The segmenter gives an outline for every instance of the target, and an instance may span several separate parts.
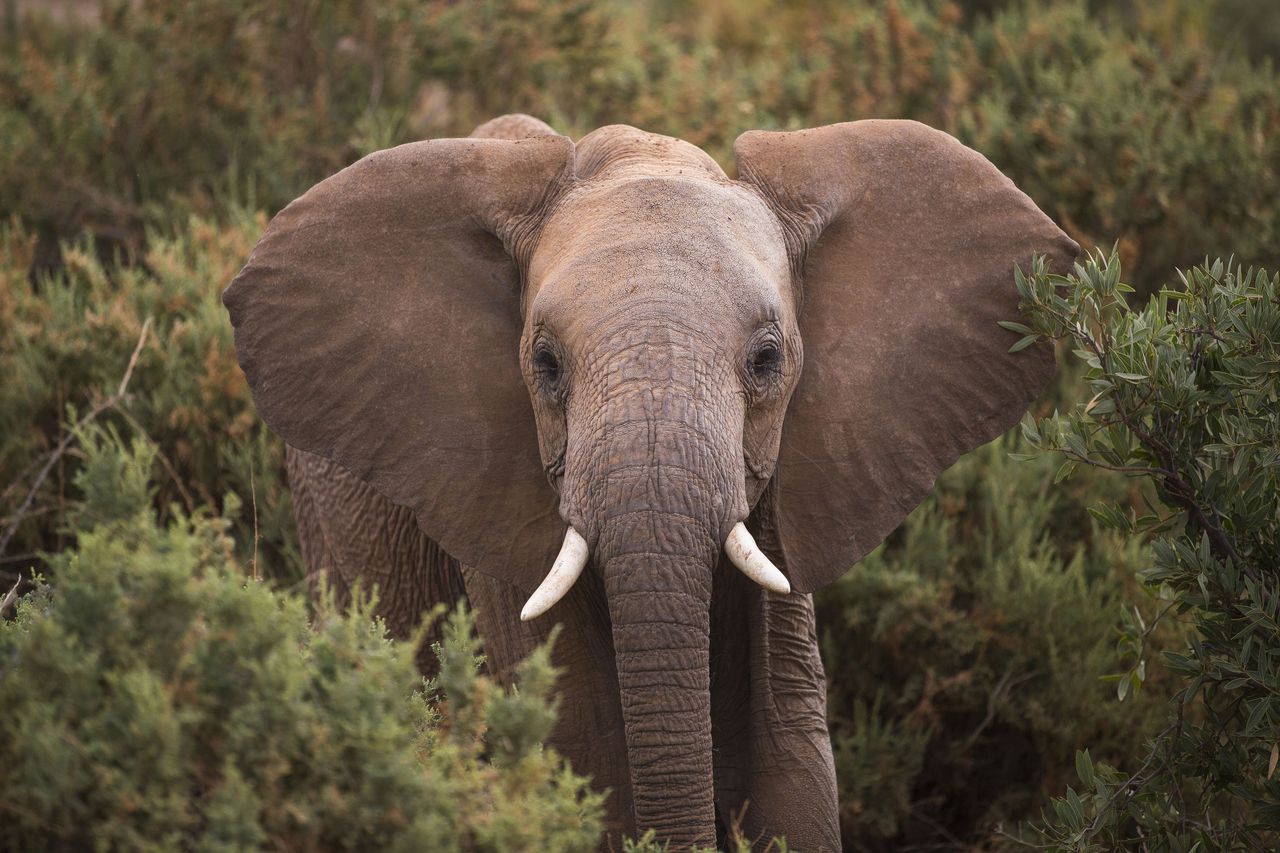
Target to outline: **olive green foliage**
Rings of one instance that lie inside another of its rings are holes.
[[[273,213],[308,186],[371,150],[428,136],[459,135],[502,111],[533,112],[574,136],[617,121],[690,139],[732,170],[732,142],[744,129],[798,128],[867,117],[914,118],[949,131],[986,154],[1085,246],[1115,246],[1142,293],[1209,254],[1280,266],[1280,82],[1273,66],[1280,40],[1250,0],[867,0],[863,2],[547,0],[275,2],[271,0],[63,0],[97,11],[88,24],[58,24],[32,2],[0,6],[36,11],[0,20],[0,579],[26,579],[20,617],[0,633],[0,810],[10,846],[81,848],[84,832],[118,847],[388,846],[426,826],[443,827],[426,846],[567,848],[594,837],[598,807],[537,743],[550,724],[545,664],[533,662],[523,691],[508,696],[474,674],[475,644],[455,621],[435,694],[422,694],[400,647],[386,644],[363,610],[344,618],[321,606],[309,632],[301,604],[241,575],[291,588],[301,577],[279,444],[255,415],[218,297]],[[1075,429],[1068,421],[987,447],[959,463],[889,542],[818,599],[845,839],[853,850],[951,849],[1016,842],[1105,849],[1167,818],[1171,838],[1191,838],[1203,822],[1269,818],[1275,719],[1266,642],[1272,591],[1242,568],[1186,537],[1167,485],[1009,457]],[[1181,459],[1207,518],[1254,556],[1271,540],[1241,541],[1260,504],[1230,498],[1249,472],[1275,463],[1246,448],[1277,441],[1239,411],[1247,398],[1266,411],[1267,359],[1245,373],[1226,344],[1203,336],[1195,388],[1221,382],[1177,421],[1192,452]],[[1038,832],[1019,830],[1077,771],[1088,777]],[[1161,370],[1196,350],[1187,329],[1165,334]],[[1258,279],[1209,270],[1195,287],[1261,290]],[[1220,320],[1266,300],[1238,293],[1204,301]],[[1123,378],[1094,402],[1088,418],[1107,416],[1107,398],[1148,386]],[[1072,372],[1051,394],[1065,408],[1086,392]],[[1169,531],[1116,521],[1130,511],[1172,521]],[[1166,731],[1166,697],[1181,689],[1179,729]],[[1074,311],[1091,272],[1058,293]],[[1076,433],[1094,459],[1098,438],[1084,420]],[[52,584],[30,593],[33,566]],[[1143,794],[1119,786],[1137,772]]]
[[[1131,573],[1145,565],[1142,542],[1104,530],[1081,508],[1084,501],[1137,499],[1097,476],[1066,487],[1057,482],[1051,460],[1015,461],[1010,451],[1027,449],[1013,434],[962,459],[942,476],[936,490],[892,538],[819,597],[818,621],[829,684],[830,721],[841,793],[843,834],[850,848],[896,850],[904,844],[946,843],[947,835],[977,843],[997,824],[1033,815],[1048,795],[1065,785],[1075,750],[1085,743],[1114,761],[1134,755],[1160,718],[1159,688],[1121,706],[1100,676],[1122,666],[1114,651],[1114,629],[1129,601]],[[1170,625],[1153,642],[1167,642]]]
[[[1076,761],[1083,794],[1072,791],[1054,803],[1054,820],[1042,830],[1048,848],[1080,851],[1274,849],[1280,844],[1280,662],[1280,344],[1280,276],[1216,261],[1185,272],[1179,287],[1155,295],[1143,309],[1129,308],[1118,259],[1097,254],[1063,278],[1038,271],[1017,281],[1031,314],[1027,335],[1067,339],[1085,365],[1091,398],[1063,415],[1024,422],[1023,432],[1034,445],[1064,457],[1064,477],[1080,466],[1108,469],[1153,483],[1155,500],[1141,510],[1105,504],[1090,510],[1098,520],[1126,537],[1151,537],[1150,563],[1138,575],[1150,595],[1149,618],[1134,617],[1122,638],[1131,665],[1118,682],[1119,697],[1138,692],[1148,676],[1150,630],[1171,612],[1184,613],[1194,627],[1184,649],[1164,651],[1159,664],[1179,678],[1170,722],[1148,743],[1143,760],[1131,759],[1118,770],[1095,765],[1087,752]]]
[[[365,3],[354,0],[290,5],[260,0],[200,0],[177,2],[103,0],[98,25],[74,28],[43,26],[38,16],[21,20],[7,35],[0,83],[0,212],[20,212],[47,233],[76,238],[86,229],[102,240],[134,249],[139,243],[141,225],[162,220],[178,200],[202,209],[238,193],[249,192],[258,204],[274,211],[312,183],[383,141],[360,144],[367,134],[377,134],[383,104],[405,104],[411,97],[420,52],[405,27],[416,4],[404,0]]]
[[[305,603],[248,578],[235,559],[226,521],[198,512],[159,526],[150,507],[155,451],[141,438],[125,441],[108,429],[91,425],[79,443],[88,458],[76,479],[87,500],[74,512],[74,544],[52,558],[55,585],[40,587],[20,601],[17,618],[0,626],[0,809],[6,815],[0,849],[251,850],[593,850],[601,830],[601,799],[552,752],[540,748],[555,716],[549,694],[555,675],[545,647],[523,664],[519,691],[508,694],[478,673],[478,646],[466,611],[451,614],[440,648],[441,675],[427,686],[416,672],[412,643],[391,643],[365,604],[342,616],[323,606],[309,625]]]
[[[155,503],[163,521],[174,504],[190,515],[199,507],[213,507],[228,517],[242,557],[260,575],[292,580],[301,575],[289,500],[282,476],[283,448],[256,416],[246,383],[236,364],[230,326],[219,298],[221,290],[241,266],[265,224],[264,216],[231,210],[218,223],[193,217],[167,237],[154,232],[138,265],[110,265],[98,260],[87,241],[66,246],[61,268],[30,287],[26,278],[37,240],[18,222],[0,228],[0,421],[0,518],[15,510],[35,482],[35,468],[46,460],[77,419],[116,392],[140,338],[143,342],[122,404],[103,413],[102,419],[151,442],[161,465]],[[32,511],[23,516],[6,556],[59,548],[66,542],[61,519],[69,500],[77,498],[75,483],[79,460],[67,453],[35,492]],[[223,498],[229,493],[239,496],[243,512],[227,513]]]
[[[177,208],[209,212],[230,197],[273,211],[313,182],[369,150],[430,135],[459,135],[501,111],[531,111],[576,134],[617,120],[686,138],[729,164],[733,138],[748,128],[796,128],[861,118],[913,118],[949,131],[988,155],[1086,247],[1117,243],[1141,286],[1150,290],[1175,265],[1194,264],[1208,252],[1275,264],[1280,233],[1280,77],[1236,47],[1247,30],[1255,56],[1267,56],[1266,26],[1243,27],[1234,1],[1140,0],[1119,4],[1067,0],[961,4],[938,0],[798,3],[781,0],[725,0],[713,3],[492,0],[474,3],[348,0],[292,5],[256,0],[104,2],[100,26],[67,30],[24,19],[7,33],[0,71],[0,217],[18,211],[47,236],[77,237],[87,228],[105,244],[137,248],[144,224],[164,221]]]

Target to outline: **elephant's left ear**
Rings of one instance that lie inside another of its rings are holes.
[[[1018,318],[1014,265],[1027,269],[1033,254],[1047,255],[1056,270],[1068,268],[1079,247],[986,159],[946,134],[909,121],[860,121],[789,133],[748,132],[734,144],[742,180],[758,190],[779,216],[800,281],[800,327],[805,355],[802,375],[787,412],[776,474],[776,525],[792,587],[805,593],[836,579],[883,540],[927,494],[939,473],[963,454],[1013,426],[1054,373],[1053,347],[1042,343],[1010,355],[1016,336],[997,323]]]

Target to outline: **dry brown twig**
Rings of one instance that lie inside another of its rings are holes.
[[[21,522],[30,509],[40,488],[56,464],[67,452],[79,432],[103,413],[116,407],[125,400],[128,386],[146,340],[152,319],[148,317],[144,322],[137,342],[115,394],[98,403],[75,424],[62,438],[43,465],[22,502],[11,518],[8,526],[0,537],[0,554],[3,554]]]

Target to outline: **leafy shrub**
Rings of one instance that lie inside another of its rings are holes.
[[[1280,229],[1280,79],[1268,68],[1256,69],[1226,47],[1210,43],[1195,28],[1170,26],[1167,32],[1152,31],[1156,23],[1132,33],[1103,23],[1082,3],[1058,3],[1044,9],[1028,4],[1000,15],[973,35],[975,54],[991,75],[955,125],[960,137],[989,156],[1086,248],[1118,246],[1122,258],[1135,272],[1135,284],[1143,294],[1154,290],[1173,267],[1195,264],[1207,255],[1235,254],[1250,262],[1273,264],[1280,260]],[[1185,4],[1141,4],[1146,8],[1178,10]]]
[[[836,756],[845,844],[852,849],[897,850],[906,845],[978,843],[1000,822],[1013,823],[1034,816],[1047,796],[1065,786],[1073,753],[1084,742],[1115,761],[1131,755],[1156,728],[1161,715],[1160,686],[1121,706],[1109,700],[1114,691],[1099,678],[1121,666],[1113,648],[1113,630],[1130,598],[1125,576],[1143,565],[1142,543],[1101,529],[1079,506],[1083,500],[1137,500],[1101,478],[1081,478],[1070,492],[1060,486],[1049,460],[1015,461],[1010,453],[1027,448],[1012,434],[967,456],[942,475],[935,491],[890,540],[818,597],[818,621],[829,685],[829,719]],[[1151,643],[1168,643],[1173,628],[1167,626]]]
[[[1150,673],[1148,631],[1173,611],[1187,615],[1194,628],[1183,650],[1165,650],[1158,660],[1180,680],[1169,724],[1151,740],[1140,763],[1131,758],[1129,775],[1095,764],[1088,753],[1076,761],[1084,795],[1071,790],[1054,804],[1055,818],[1042,831],[1049,848],[1085,851],[1117,850],[1272,849],[1280,842],[1280,666],[1280,405],[1280,277],[1215,261],[1182,274],[1182,287],[1157,294],[1141,311],[1127,307],[1119,260],[1096,254],[1067,278],[1038,274],[1018,280],[1032,317],[1028,335],[1068,339],[1086,365],[1091,398],[1065,415],[1025,423],[1024,432],[1035,445],[1065,456],[1068,473],[1081,464],[1153,482],[1156,506],[1136,511],[1107,504],[1090,511],[1103,523],[1127,536],[1152,535],[1150,563],[1138,576],[1159,610],[1130,624],[1125,646],[1133,658],[1119,685],[1120,697],[1137,692]]]
[[[540,748],[555,715],[548,697],[555,676],[546,647],[523,664],[520,691],[509,695],[478,673],[478,645],[465,610],[451,615],[440,647],[441,675],[426,690],[415,670],[413,644],[389,642],[365,605],[344,616],[323,607],[309,626],[304,602],[247,579],[235,561],[225,522],[199,512],[157,525],[146,483],[156,457],[144,440],[125,442],[109,430],[91,425],[81,441],[88,458],[78,478],[85,495],[74,545],[53,558],[57,586],[43,586],[20,602],[17,618],[0,625],[0,806],[6,816],[1,849],[191,849],[594,850],[601,831],[601,799],[553,753]]]
[[[105,0],[97,26],[60,28],[36,16],[21,21],[17,38],[5,41],[0,77],[0,212],[21,212],[46,235],[76,239],[86,230],[113,244],[136,247],[141,225],[156,222],[155,204],[168,205],[176,194],[204,209],[210,202],[247,196],[272,211],[365,151],[394,140],[376,137],[387,104],[404,105],[412,99],[418,53],[410,26],[417,5],[407,0],[342,0],[298,7],[248,0],[202,0],[136,3]]]
[[[701,4],[502,0],[474,3],[341,0],[295,16],[258,0],[107,3],[100,27],[66,28],[28,17],[0,50],[0,216],[21,213],[43,237],[77,238],[87,229],[106,245],[141,246],[142,227],[191,210],[206,216],[234,201],[274,211],[315,181],[370,150],[430,135],[460,135],[499,112],[534,112],[575,134],[617,121],[687,138],[729,165],[733,138],[750,128],[794,128],[862,118],[914,118],[951,132],[991,157],[1087,247],[1118,243],[1144,289],[1151,289],[1172,265],[1231,250],[1251,261],[1273,263],[1280,240],[1280,77],[1206,29],[1231,18],[1232,0],[1138,0],[1116,5],[1072,0],[963,4],[939,0],[871,0],[857,4],[738,0]],[[45,239],[40,263],[52,263],[57,243]]]
[[[6,637],[21,637],[37,623],[75,632],[59,596],[73,553],[118,566],[162,564],[195,540],[233,553],[190,563],[201,596],[231,596],[236,575],[219,575],[207,561],[237,563],[284,584],[301,577],[278,443],[258,421],[235,361],[218,293],[248,254],[269,212],[366,151],[426,136],[460,134],[500,111],[532,111],[575,135],[616,120],[691,139],[730,166],[732,140],[746,128],[795,128],[866,117],[916,118],[954,133],[989,156],[1086,245],[1114,243],[1143,291],[1210,251],[1280,265],[1280,84],[1273,66],[1249,62],[1275,53],[1263,20],[1244,29],[1246,52],[1209,29],[1249,6],[1236,0],[1042,0],[869,0],[861,3],[722,0],[708,3],[491,0],[481,3],[387,0],[282,6],[257,0],[102,2],[100,24],[76,29],[36,15],[6,22],[0,42],[0,218],[13,218],[0,232],[0,540],[42,466],[54,463],[0,559],[12,567],[41,560],[56,584]],[[1066,783],[1076,746],[1114,767],[1140,767],[1140,741],[1156,731],[1175,678],[1155,661],[1190,629],[1155,611],[1129,577],[1147,562],[1141,541],[1088,516],[1085,505],[1118,505],[1139,512],[1160,493],[1082,471],[1058,485],[1049,460],[1011,464],[1027,442],[1009,438],[962,461],[886,546],[819,599],[847,843],[861,849],[984,843],[993,822],[1025,819]],[[1255,770],[1272,747],[1253,730],[1229,751],[1195,739],[1199,753],[1241,768],[1245,794],[1205,813],[1267,815]],[[1080,808],[1117,840],[1121,807],[1149,808],[1093,761]],[[139,338],[143,343],[125,397],[78,431],[74,425],[113,397]],[[226,821],[257,803],[228,770]],[[158,521],[114,544],[101,530],[128,530],[145,496]],[[1253,684],[1233,686],[1212,655],[1206,667],[1220,704]],[[1146,752],[1154,793],[1180,752]],[[175,831],[195,839],[217,810],[177,805],[195,817]],[[1229,702],[1212,713],[1189,701],[1191,725],[1234,719]],[[1246,703],[1269,726],[1276,711],[1250,692]],[[345,622],[322,610],[320,638]],[[1108,644],[1115,623],[1122,624],[1119,664]],[[1040,839],[1066,844],[1063,824]],[[1114,688],[1128,692],[1122,705],[1104,698]],[[201,785],[224,779],[211,763]],[[479,787],[458,795],[489,804]],[[1193,778],[1225,779],[1220,767]],[[1114,684],[1096,679],[1121,667]]]
[[[231,331],[219,292],[243,262],[265,223],[263,216],[232,211],[224,224],[194,218],[168,236],[154,231],[140,265],[110,267],[97,259],[85,241],[68,247],[62,268],[31,288],[25,274],[35,249],[35,237],[18,223],[0,227],[0,376],[0,485],[0,517],[14,515],[34,481],[36,464],[48,459],[79,416],[115,393],[147,321],[151,320],[123,402],[101,416],[127,434],[144,438],[152,444],[165,475],[156,483],[156,507],[163,521],[174,504],[188,514],[207,505],[233,521],[234,538],[258,573],[286,580],[301,577],[288,493],[283,481],[283,447],[258,419],[245,381],[235,360]],[[77,495],[75,485],[80,460],[66,453],[40,489],[10,544],[10,554],[32,554],[41,549],[58,550],[65,541],[60,514]],[[244,512],[228,513],[224,498],[229,492],[238,496]]]

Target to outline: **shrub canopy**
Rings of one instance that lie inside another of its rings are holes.
[[[1021,839],[1072,850],[1131,846],[1178,850],[1253,844],[1276,824],[1273,577],[1275,477],[1274,284],[1238,264],[1280,267],[1280,42],[1264,4],[1243,0],[939,0],[646,2],[379,0],[284,5],[262,0],[102,0],[84,23],[51,18],[44,3],[4,3],[0,27],[0,575],[27,593],[17,619],[0,627],[0,801],[8,845],[335,846],[449,838],[466,847],[585,845],[595,807],[555,758],[533,746],[547,726],[546,669],[532,663],[527,688],[508,698],[474,673],[475,643],[455,625],[441,682],[424,691],[400,647],[384,641],[365,607],[347,618],[302,604],[290,593],[302,579],[279,443],[260,422],[237,366],[219,294],[276,210],[318,180],[369,151],[422,137],[460,135],[499,112],[530,111],[574,136],[619,120],[690,140],[732,169],[731,142],[748,128],[792,129],[866,117],[915,118],[953,133],[988,156],[1086,247],[1116,248],[1115,260],[1083,266],[1071,280],[1024,279],[1032,333],[1074,339],[1076,326],[1113,329],[1111,363],[1069,365],[1029,427],[960,461],[890,541],[817,599],[847,845],[859,850],[1018,845],[1007,838],[1078,774],[1084,781]],[[1209,255],[1237,260],[1187,272],[1186,295],[1131,313],[1118,304],[1120,261],[1143,299]],[[1149,436],[1168,429],[1174,469],[1115,416],[1126,410]],[[1017,463],[1040,447],[1073,455]],[[1089,410],[1045,421],[1087,399]],[[1113,476],[1085,457],[1138,475]],[[31,593],[32,569],[49,580]]]

